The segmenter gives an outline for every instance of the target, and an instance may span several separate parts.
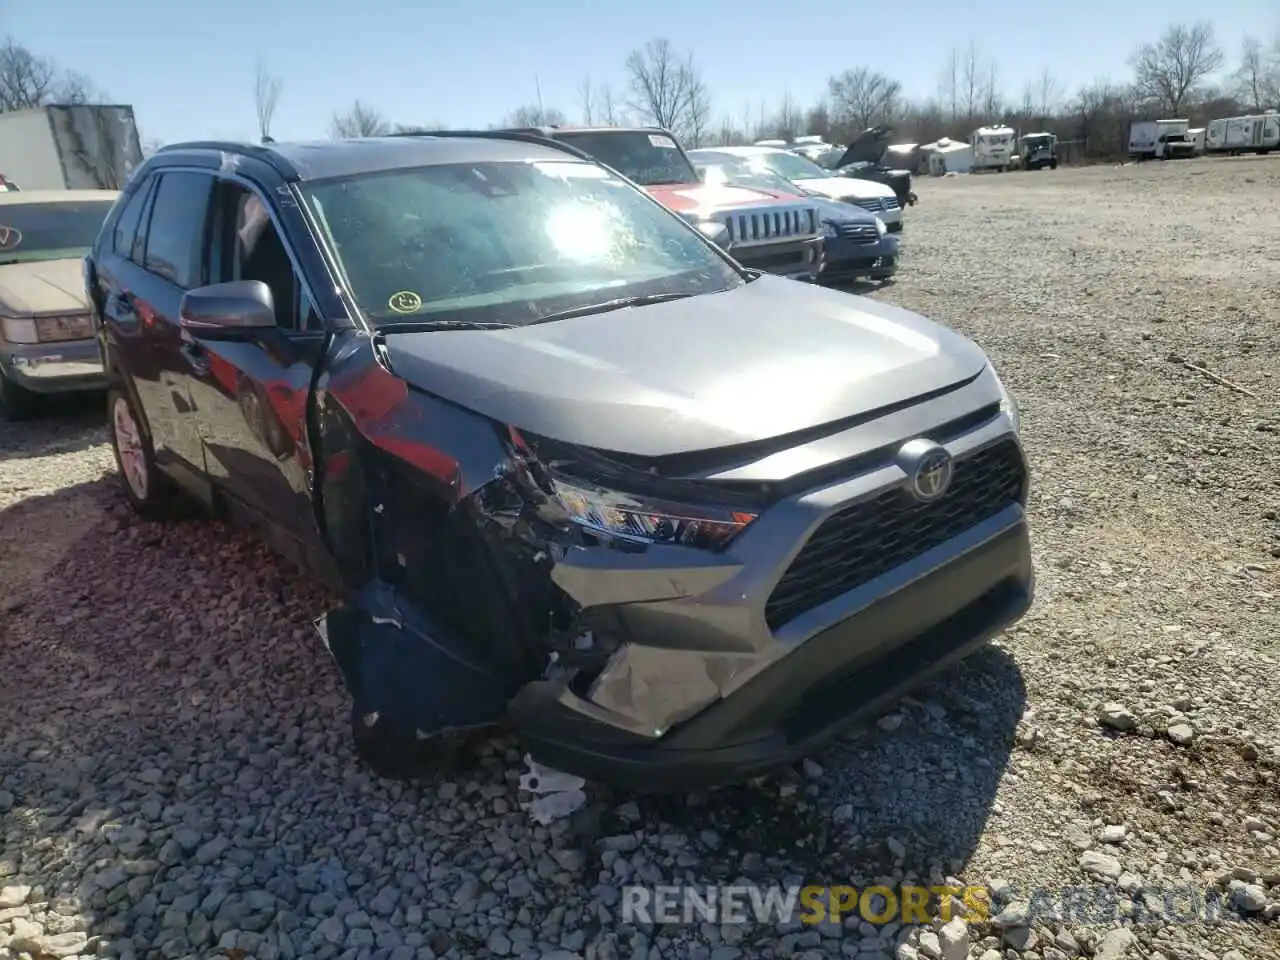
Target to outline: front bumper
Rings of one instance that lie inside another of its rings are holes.
[[[6,378],[12,382],[33,392],[45,394],[104,389],[107,383],[97,340],[91,339],[30,345],[0,344],[0,365]]]
[[[876,243],[855,243],[837,238],[827,238],[823,268],[818,282],[825,284],[853,281],[861,279],[880,280],[894,276],[898,268],[899,241],[896,236],[888,235]]]
[[[554,573],[571,595],[594,593],[613,610],[627,640],[589,687],[559,678],[526,683],[507,707],[512,725],[536,760],[574,774],[642,792],[678,791],[743,781],[809,755],[852,723],[886,708],[920,682],[970,654],[1024,614],[1032,603],[1035,579],[1023,506],[1016,501],[953,537],[775,626],[767,625],[767,602],[786,569],[818,526],[840,510],[901,485],[906,476],[891,464],[842,482],[784,499],[753,524],[725,555],[697,559],[673,547],[648,556],[595,550],[564,558]],[[946,445],[957,459],[1010,438],[1010,422],[1002,414]]]
[[[816,279],[821,268],[822,238],[810,237],[799,240],[792,239],[776,243],[759,243],[731,246],[727,252],[745,267],[793,279],[812,281]]]

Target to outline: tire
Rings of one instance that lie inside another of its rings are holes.
[[[350,719],[353,744],[361,763],[379,779],[407,781],[466,768],[472,764],[476,752],[472,748],[471,737],[466,733],[447,733],[423,741],[388,730],[386,724],[377,722],[377,715],[365,715],[353,702]]]
[[[177,518],[181,513],[177,499],[177,493],[168,479],[156,467],[152,440],[141,427],[133,402],[120,386],[112,386],[107,393],[107,411],[108,427],[122,488],[132,508],[144,520],[163,521]]]
[[[38,405],[39,398],[36,394],[13,382],[0,371],[0,420],[19,422],[30,419],[35,413]]]

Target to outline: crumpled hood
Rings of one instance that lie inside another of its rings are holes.
[[[866,129],[852,141],[836,165],[837,169],[857,162],[880,163],[883,157],[893,132],[891,127],[883,124]]]
[[[26,262],[0,266],[0,311],[12,316],[54,312],[76,313],[88,310],[81,259],[60,259],[56,260]]]
[[[712,211],[750,205],[774,203],[779,201],[780,194],[736,185],[711,185],[696,183],[697,184],[651,186],[644,188],[648,193],[669,209],[681,214],[708,214]]]
[[[392,370],[410,384],[505,424],[562,441],[612,451],[655,457],[767,439],[878,409],[976,376],[986,364],[985,354],[969,340],[916,314],[868,299],[772,276],[764,276],[732,291],[508,330],[387,333],[385,342]]]

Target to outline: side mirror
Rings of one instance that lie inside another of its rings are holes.
[[[272,292],[266,283],[254,280],[243,280],[204,286],[191,290],[183,296],[179,311],[180,326],[194,334],[215,339],[239,339],[263,329],[276,327],[276,319]]]

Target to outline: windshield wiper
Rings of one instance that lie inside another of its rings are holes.
[[[661,293],[641,296],[624,297],[562,311],[546,315],[530,322],[531,325],[603,313],[624,308],[642,306],[686,298],[693,295],[686,293]]]
[[[440,319],[397,322],[378,325],[378,330],[384,333],[407,332],[421,332],[445,329],[468,330],[511,329],[516,325],[502,322],[475,321],[456,319],[445,319]]]

